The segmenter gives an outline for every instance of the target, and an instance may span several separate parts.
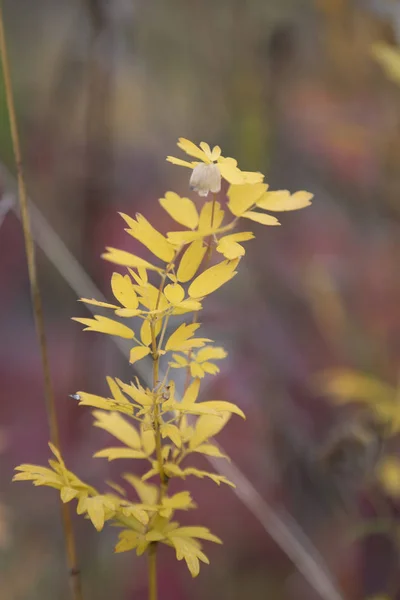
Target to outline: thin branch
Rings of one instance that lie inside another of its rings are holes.
[[[42,306],[42,301],[37,276],[35,257],[35,247],[31,232],[27,195],[23,172],[22,159],[9,65],[5,35],[2,6],[0,3],[0,49],[6,99],[13,149],[17,172],[19,205],[26,251],[27,262],[36,333],[38,338],[42,363],[46,409],[49,422],[51,440],[57,448],[60,448],[58,427],[53,390],[51,380]],[[72,592],[74,600],[82,600],[82,596],[79,573],[77,563],[76,548],[70,513],[68,505],[61,503],[63,525]]]

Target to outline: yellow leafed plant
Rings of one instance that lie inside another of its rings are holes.
[[[134,550],[138,556],[147,553],[149,558],[149,600],[157,600],[156,557],[159,544],[165,544],[175,551],[177,560],[184,560],[193,577],[198,575],[201,563],[210,563],[202,548],[203,542],[222,542],[204,526],[180,526],[174,513],[194,509],[196,505],[189,491],[171,492],[170,480],[184,480],[191,476],[234,487],[226,477],[190,466],[190,459],[199,454],[226,459],[212,438],[220,432],[233,415],[244,418],[244,412],[233,403],[218,399],[201,401],[200,386],[205,377],[219,373],[218,363],[227,356],[226,351],[200,332],[199,314],[205,300],[237,274],[245,249],[244,243],[254,238],[254,233],[247,230],[252,222],[274,226],[279,224],[278,218],[267,213],[300,209],[309,205],[312,195],[306,192],[269,191],[261,173],[242,171],[233,158],[222,157],[220,147],[210,148],[204,141],[199,146],[181,137],[177,145],[195,161],[168,157],[169,162],[191,169],[190,188],[202,198],[212,195],[211,200],[194,201],[168,190],[159,203],[179,229],[162,234],[141,215],[132,216],[121,214],[128,234],[144,245],[152,257],[148,261],[123,250],[108,247],[102,257],[120,267],[111,277],[112,300],[108,303],[86,298],[80,301],[108,311],[110,316],[96,315],[92,318],[75,318],[86,330],[121,337],[131,341],[130,364],[145,360],[152,360],[152,384],[146,385],[135,377],[128,383],[107,376],[109,394],[105,396],[79,391],[72,395],[80,405],[93,408],[94,426],[104,430],[115,439],[115,444],[97,451],[94,457],[110,461],[123,460],[127,470],[122,483],[105,482],[105,491],[99,491],[81,480],[66,467],[58,448],[51,444],[50,448],[54,456],[47,467],[23,464],[16,468],[15,481],[32,481],[35,486],[44,485],[59,491],[62,502],[76,501],[76,511],[90,520],[99,532],[107,521],[120,529],[115,552]],[[177,389],[171,374],[182,368],[187,380],[182,390]],[[141,478],[134,473],[136,460],[147,462],[148,468]],[[221,191],[221,178],[229,183],[226,199]],[[233,232],[243,217],[246,231]]]

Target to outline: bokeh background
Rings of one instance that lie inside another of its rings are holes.
[[[120,351],[106,335],[84,334],[70,316],[84,316],[71,282],[88,285],[71,255],[106,296],[112,268],[98,257],[106,245],[129,249],[130,243],[117,212],[143,212],[161,231],[169,226],[156,200],[170,189],[187,194],[186,172],[164,161],[180,136],[221,145],[224,155],[236,157],[243,169],[263,171],[272,189],[306,190],[316,194],[311,208],[282,215],[282,228],[256,227],[257,240],[250,243],[239,275],[206,304],[203,325],[230,353],[219,376],[209,383],[209,394],[235,402],[247,413],[247,423],[232,421],[221,436],[222,445],[268,503],[298,508],[296,493],[275,486],[280,454],[273,453],[273,415],[285,414],[303,434],[310,447],[336,417],[337,410],[310,385],[314,376],[326,368],[344,366],[367,372],[395,386],[398,377],[400,348],[400,91],[370,54],[375,42],[399,43],[400,5],[394,0],[113,0],[4,0],[4,16],[29,195],[37,210],[33,225],[39,244],[37,258],[64,455],[71,470],[94,484],[118,474],[118,466],[90,458],[106,437],[92,428],[90,411],[78,408],[68,395],[80,389],[102,394],[107,373],[128,379],[132,372]],[[2,82],[0,86],[0,503],[0,600],[67,600],[69,596],[58,500],[52,490],[10,483],[14,467],[21,462],[44,464],[48,457],[48,431],[39,352],[34,329],[21,225],[15,213],[15,172]],[[258,521],[229,489],[198,482],[189,483],[200,508],[189,517],[207,526],[224,540],[224,546],[210,549],[211,562],[194,581],[168,548],[160,557],[159,584],[161,600],[269,598],[312,598],[317,596]],[[328,517],[307,530],[330,565],[347,599],[365,598],[383,592],[396,596],[398,556],[384,535],[348,542],[349,522],[341,527]],[[147,597],[145,560],[132,553],[113,555],[116,532],[110,527],[99,535],[87,521],[74,520],[86,600],[143,600]],[[304,517],[304,528],[319,498],[310,497]]]

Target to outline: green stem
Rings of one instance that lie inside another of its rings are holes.
[[[157,544],[158,543],[154,542],[150,544],[148,554],[148,565],[149,587],[149,600],[157,600],[157,583],[156,562]]]

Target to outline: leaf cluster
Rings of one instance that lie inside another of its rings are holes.
[[[144,386],[136,377],[128,383],[107,376],[109,393],[106,397],[78,390],[73,397],[83,406],[93,408],[94,426],[104,430],[117,441],[93,455],[107,460],[146,461],[148,468],[141,477],[127,471],[123,478],[137,498],[134,502],[124,486],[108,481],[108,492],[101,493],[67,469],[58,449],[50,445],[56,460],[51,459],[48,467],[25,464],[18,466],[14,481],[30,480],[36,485],[46,485],[59,490],[62,503],[77,500],[77,513],[85,515],[99,532],[107,521],[121,529],[115,551],[122,552],[134,549],[139,556],[153,546],[162,543],[174,548],[178,560],[184,559],[193,577],[199,573],[200,562],[209,563],[201,545],[201,541],[222,542],[203,526],[181,527],[174,517],[175,511],[192,509],[196,506],[188,490],[170,494],[170,480],[184,480],[190,476],[234,486],[226,477],[191,466],[189,460],[197,454],[227,459],[213,440],[234,414],[244,418],[244,412],[235,404],[222,400],[199,401],[201,383],[205,376],[219,373],[218,363],[228,355],[224,349],[200,334],[198,316],[207,297],[232,279],[245,252],[243,243],[255,238],[252,231],[233,232],[241,219],[266,225],[279,225],[278,219],[267,212],[295,210],[309,205],[312,194],[305,192],[269,191],[262,174],[241,171],[234,159],[222,157],[218,146],[212,149],[202,141],[199,147],[181,137],[178,146],[197,161],[190,162],[168,157],[169,162],[192,169],[195,183],[194,187],[202,197],[219,188],[221,177],[229,183],[226,198],[205,200],[199,208],[192,199],[168,191],[159,202],[174,222],[174,229],[163,235],[142,215],[131,216],[121,213],[128,234],[143,245],[152,256],[151,260],[146,260],[132,253],[111,247],[107,248],[103,258],[123,268],[123,272],[114,272],[111,279],[112,303],[83,297],[82,302],[113,313],[111,317],[99,314],[91,318],[75,318],[86,330],[121,337],[131,341],[130,360],[131,365],[150,356],[153,364],[152,387]],[[170,376],[178,368],[186,373],[185,388],[178,393],[174,379]],[[166,366],[166,374],[160,379],[160,363]],[[213,265],[213,256],[220,257]]]

